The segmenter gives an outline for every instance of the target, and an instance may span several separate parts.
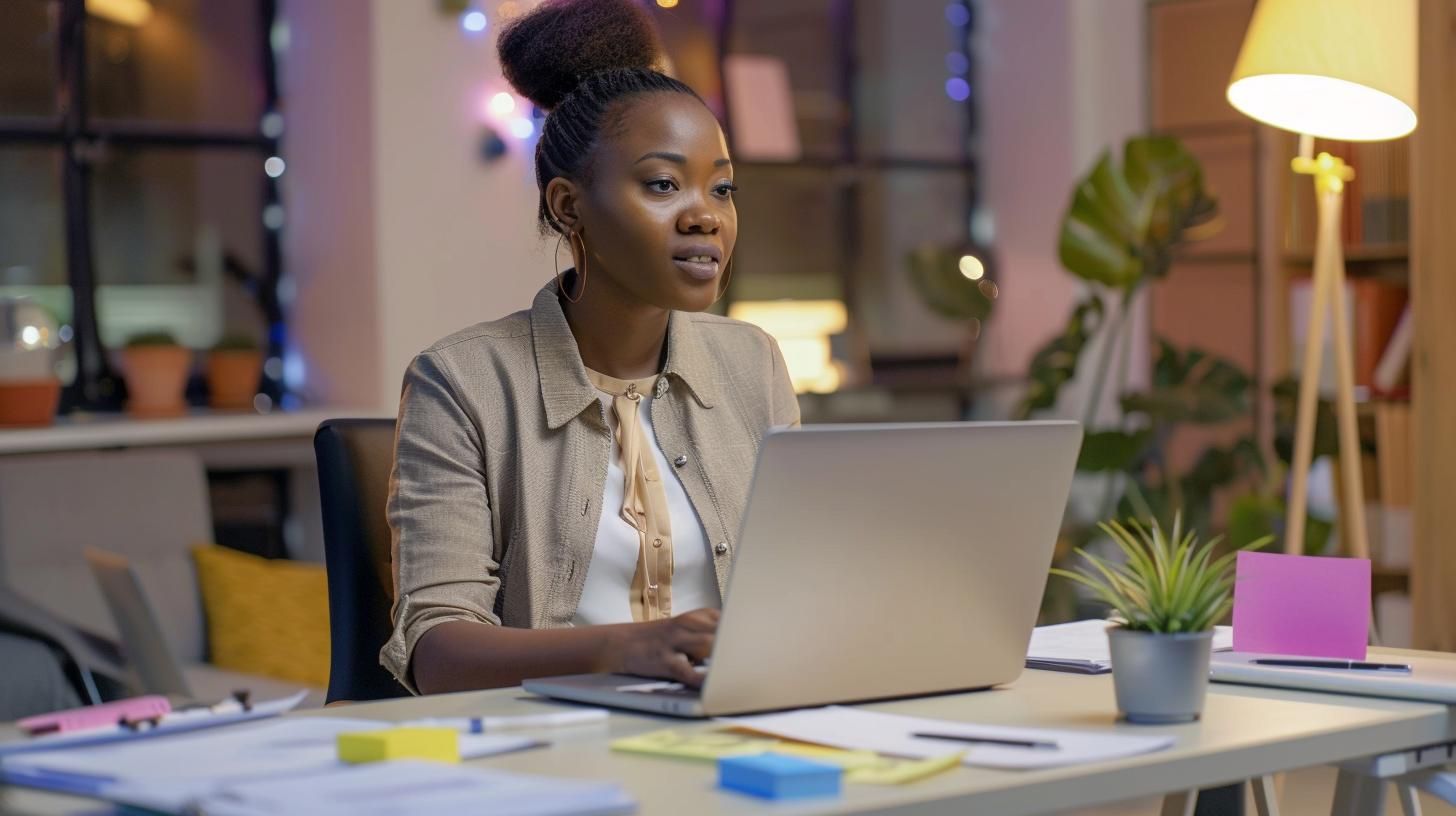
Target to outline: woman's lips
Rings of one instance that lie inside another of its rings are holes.
[[[673,258],[674,263],[677,267],[694,279],[705,281],[713,280],[718,276],[719,266],[718,262],[706,256],[694,256],[686,258]]]

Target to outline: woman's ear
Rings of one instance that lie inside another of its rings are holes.
[[[580,220],[579,205],[580,191],[576,184],[568,179],[558,176],[547,183],[545,196],[548,212],[555,223],[565,231],[570,232],[578,228]]]

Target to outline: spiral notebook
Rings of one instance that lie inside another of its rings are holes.
[[[1106,630],[1115,623],[1097,618],[1075,622],[1038,627],[1034,631],[1029,645],[1026,668],[1086,674],[1103,674],[1111,671],[1111,658]],[[1213,642],[1213,652],[1232,650],[1232,627],[1216,627]]]

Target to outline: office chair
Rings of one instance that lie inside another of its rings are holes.
[[[327,702],[362,701],[409,696],[407,691],[379,663],[378,654],[393,630],[390,613],[392,599],[391,538],[386,519],[386,504],[393,453],[395,423],[393,419],[330,419],[321,424],[313,440],[318,469],[328,583],[331,639],[331,663]]]

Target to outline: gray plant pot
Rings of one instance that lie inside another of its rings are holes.
[[[1129,630],[1115,626],[1108,629],[1115,694],[1119,710],[1128,722],[1144,724],[1161,724],[1190,722],[1198,719],[1202,712],[1208,684],[1213,632],[1161,634]]]

